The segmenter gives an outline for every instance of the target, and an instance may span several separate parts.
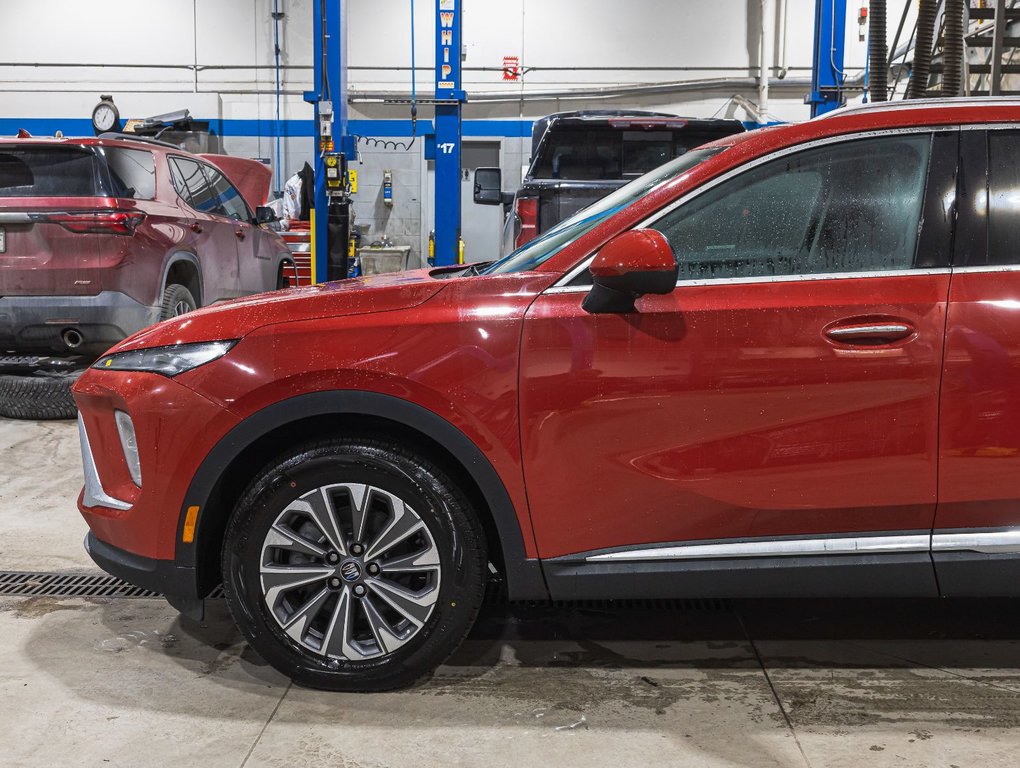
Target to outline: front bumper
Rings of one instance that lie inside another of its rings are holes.
[[[85,485],[77,505],[91,531],[85,545],[91,556],[104,570],[133,584],[162,593],[180,611],[194,616],[201,610],[194,562],[181,565],[180,521],[185,507],[185,494],[199,465],[215,443],[239,421],[235,415],[173,380],[153,373],[87,370],[72,390],[78,406]],[[117,431],[115,411],[128,413],[135,425],[141,468],[141,487],[132,482]]]
[[[204,617],[204,601],[197,594],[196,580],[194,568],[179,567],[172,561],[157,560],[136,555],[101,541],[90,531],[86,536],[84,542],[85,549],[96,564],[106,572],[131,584],[163,595],[171,605],[183,614],[199,621]]]
[[[95,296],[4,296],[0,306],[0,349],[42,353],[67,353],[70,349],[61,337],[66,329],[76,329],[84,340],[73,352],[97,355],[128,336],[158,321],[160,308],[143,305],[123,292],[105,291]]]

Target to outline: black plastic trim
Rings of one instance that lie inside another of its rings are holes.
[[[620,599],[739,598],[853,597],[938,597],[939,593],[930,553],[921,552],[855,555],[798,556],[643,562],[596,562],[544,561],[544,570],[553,600]]]
[[[922,224],[919,235],[914,267],[918,269],[941,268],[948,267],[952,261],[954,236],[958,207],[957,194],[960,157],[959,149],[960,131],[935,133],[932,137],[931,153],[923,205]],[[952,201],[947,207],[946,201]]]
[[[955,552],[941,552],[935,551],[933,557],[942,595],[946,597],[1020,597],[1020,553],[982,553],[965,551]]]
[[[220,440],[203,461],[190,484],[181,509],[177,531],[176,564],[195,573],[198,557],[198,543],[202,535],[204,513],[225,469],[248,447],[273,430],[299,420],[319,416],[348,414],[384,418],[419,432],[445,447],[473,478],[488,504],[499,535],[505,567],[505,577],[509,598],[517,600],[547,599],[548,593],[539,560],[526,558],[524,540],[515,508],[499,476],[481,450],[460,430],[438,415],[409,401],[377,393],[347,390],[303,394],[271,405],[247,418]],[[180,543],[186,509],[194,505],[200,506],[195,541],[191,544]]]
[[[957,196],[958,218],[954,246],[953,265],[959,267],[987,265],[988,259],[988,146],[987,132],[983,130],[961,131],[960,144],[960,170]]]
[[[195,568],[182,568],[172,561],[147,558],[110,545],[100,540],[91,531],[85,536],[84,547],[95,563],[106,572],[133,585],[162,594],[172,606],[185,615],[200,621],[204,614],[204,602],[197,594]]]

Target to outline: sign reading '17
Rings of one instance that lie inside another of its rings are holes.
[[[455,0],[439,0],[440,44],[439,56],[437,62],[437,89],[455,89],[455,84],[451,77],[453,73],[453,63],[451,59],[451,50],[453,46],[455,13]]]

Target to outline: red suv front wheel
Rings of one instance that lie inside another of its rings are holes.
[[[346,438],[307,445],[281,456],[254,481],[238,504],[227,528],[223,554],[225,594],[236,622],[252,647],[277,669],[300,684],[329,690],[378,691],[408,685],[437,667],[458,646],[472,626],[485,593],[485,536],[467,498],[437,465],[396,443],[368,438]]]

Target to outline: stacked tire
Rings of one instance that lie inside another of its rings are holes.
[[[30,374],[16,375],[0,375],[0,416],[17,419],[45,420],[72,419],[77,418],[77,410],[71,394],[71,388],[84,369],[80,369],[69,372],[47,372],[41,371]]]

